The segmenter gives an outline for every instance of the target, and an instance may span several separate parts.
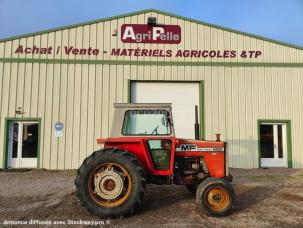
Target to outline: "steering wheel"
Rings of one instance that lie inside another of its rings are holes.
[[[151,132],[152,136],[153,134],[157,134],[158,132],[159,125]]]

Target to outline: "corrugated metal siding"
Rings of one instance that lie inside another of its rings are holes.
[[[1,87],[1,144],[3,144],[4,117],[15,117],[15,107],[21,106],[25,112],[23,117],[42,118],[41,153],[41,167],[49,169],[64,169],[77,168],[86,156],[98,148],[96,144],[96,138],[108,137],[113,115],[113,102],[127,102],[128,91],[128,80],[205,80],[205,107],[206,139],[213,139],[214,134],[220,132],[224,140],[229,141],[229,156],[231,166],[251,168],[258,167],[257,119],[290,119],[292,123],[292,139],[294,167],[303,167],[302,147],[302,125],[301,114],[303,110],[302,89],[303,80],[302,76],[303,70],[294,68],[240,68],[229,67],[151,66],[104,65],[28,64],[12,64],[6,63],[0,65],[1,79],[2,85],[7,85]],[[64,123],[64,137],[57,139],[54,135],[54,124],[59,120]],[[36,81],[35,77],[39,79],[37,83],[28,83],[29,80]],[[151,72],[152,76],[148,73],[143,72]],[[17,100],[17,106],[14,105]]]
[[[288,119],[292,121],[292,131],[293,163],[294,167],[303,167],[302,137],[303,133],[301,115],[303,111],[302,89],[303,81],[303,68],[247,67],[176,66],[120,65],[13,63],[0,63],[0,145],[4,145],[4,125],[6,117],[16,117],[15,110],[20,106],[25,113],[22,117],[41,118],[40,167],[50,169],[66,169],[77,168],[86,156],[97,149],[96,139],[108,137],[112,122],[114,102],[128,102],[128,80],[174,80],[205,81],[205,125],[206,139],[213,139],[214,133],[222,133],[223,139],[229,142],[229,159],[231,166],[247,168],[258,167],[257,119]],[[45,46],[67,45],[86,48],[90,46],[105,50],[107,54],[96,57],[91,55],[88,59],[104,59],[158,61],[217,61],[214,59],[192,59],[145,57],[141,59],[134,57],[108,57],[112,47],[127,48],[180,49],[244,49],[261,50],[264,56],[258,60],[252,59],[251,61],[265,62],[303,62],[303,51],[214,28],[156,13],[146,13],[140,15],[92,24],[0,43],[0,57],[13,58],[87,59],[81,56],[65,56],[61,49],[61,54],[49,56],[12,54],[19,44]],[[145,23],[149,15],[158,17],[158,23],[171,24],[179,24],[182,28],[182,41],[180,45],[134,44],[124,44],[110,34],[124,23]],[[64,137],[57,139],[54,134],[54,124],[59,120],[64,123]],[[219,59],[218,61],[237,62],[249,61],[241,59]],[[0,167],[3,167],[3,149],[1,148]]]

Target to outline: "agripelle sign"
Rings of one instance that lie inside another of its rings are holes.
[[[106,49],[111,47],[106,47],[102,50],[96,47],[77,47],[70,45],[60,46],[62,45],[41,47],[35,45],[31,46],[26,46],[20,45],[14,50],[15,54],[38,54],[41,56],[51,55],[80,56],[98,56],[103,55],[103,58],[112,56],[131,57],[145,57],[180,58],[203,59],[211,59],[254,58],[259,58],[262,54],[262,52],[258,50],[245,50],[223,49],[219,50],[209,49],[175,49],[175,50],[167,48],[148,48],[140,47],[140,44],[169,44],[178,46],[181,41],[182,34],[180,25],[162,25],[152,26],[144,24],[122,24],[120,30],[119,39],[124,43],[133,43],[138,45],[126,48],[120,48],[112,47],[110,51]]]

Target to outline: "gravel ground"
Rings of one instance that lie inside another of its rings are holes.
[[[195,198],[182,186],[162,186],[148,185],[142,205],[134,215],[124,218],[104,221],[93,216],[81,206],[75,195],[75,188],[73,183],[75,176],[75,170],[63,171],[54,171],[36,170],[24,172],[0,172],[0,228],[4,221],[28,221],[37,219],[41,222],[58,221],[69,223],[69,221],[100,221],[111,226],[122,227],[154,227],[158,225],[164,225],[168,227],[181,227],[185,226],[196,227],[200,226],[207,227],[239,227],[243,226],[252,227],[265,227],[269,226],[290,227],[303,227],[303,170],[293,169],[254,169],[250,170],[238,169],[231,169],[234,176],[234,185],[237,197],[234,213],[224,218],[207,217],[195,203]],[[83,225],[75,225],[79,228]]]

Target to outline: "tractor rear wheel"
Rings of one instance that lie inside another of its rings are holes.
[[[100,217],[119,217],[133,212],[136,206],[140,204],[143,196],[146,182],[145,173],[135,156],[124,150],[118,149],[104,149],[93,153],[93,154],[86,158],[78,170],[75,181],[76,189],[76,193],[82,205],[88,209],[92,213]]]
[[[235,197],[235,193],[230,183],[223,179],[209,178],[199,184],[196,194],[196,200],[200,207],[204,209],[207,214],[214,216],[225,216],[229,214],[232,210],[234,205]]]

